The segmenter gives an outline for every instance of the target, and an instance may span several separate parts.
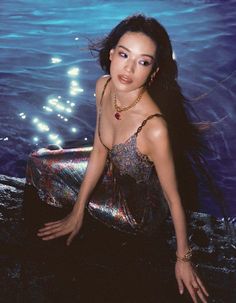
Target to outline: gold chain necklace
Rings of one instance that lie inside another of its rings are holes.
[[[145,90],[146,89],[142,89],[136,100],[132,103],[131,104],[131,105],[124,107],[120,107],[122,106],[117,105],[117,100],[116,93],[114,93],[114,106],[116,110],[116,111],[115,115],[114,115],[117,120],[120,120],[121,118],[120,112],[129,110],[129,109],[133,107],[140,101]]]

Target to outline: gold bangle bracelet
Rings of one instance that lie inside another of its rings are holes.
[[[176,252],[176,255],[177,261],[187,262],[191,262],[192,254],[192,248],[189,248],[186,254],[182,257],[178,256]]]

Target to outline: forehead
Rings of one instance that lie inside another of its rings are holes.
[[[123,46],[127,48],[131,51],[138,54],[148,54],[154,56],[156,52],[156,45],[154,41],[149,37],[143,33],[139,32],[126,32],[119,40],[117,45],[119,46]]]

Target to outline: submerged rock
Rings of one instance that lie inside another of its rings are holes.
[[[115,276],[117,269],[114,259],[114,254],[129,254],[129,245],[132,245],[133,241],[125,241],[117,235],[117,241],[115,246],[109,246],[107,242],[102,249],[106,249],[106,258],[101,251],[96,255],[91,247],[84,245],[88,248],[83,257],[83,261],[79,264],[77,256],[80,249],[79,240],[86,243],[87,239],[96,239],[96,234],[101,227],[95,223],[87,223],[90,229],[88,238],[88,232],[81,232],[76,243],[69,248],[65,247],[65,238],[46,243],[36,238],[35,233],[39,225],[46,220],[63,217],[65,212],[45,205],[38,199],[37,194],[32,188],[28,188],[24,197],[25,179],[9,177],[0,175],[0,244],[1,249],[0,257],[1,267],[0,272],[1,302],[83,302],[83,289],[87,289],[84,284],[89,285],[88,290],[92,288],[90,275],[96,272],[97,282],[108,273]],[[235,220],[227,222],[208,215],[194,212],[188,215],[188,222],[189,238],[194,250],[195,260],[198,264],[199,271],[212,296],[209,302],[222,303],[234,303],[236,299],[236,291],[235,287],[236,277]],[[169,266],[158,265],[147,255],[141,254],[133,262],[133,266],[140,266],[148,271],[163,271],[163,277],[173,274]],[[173,257],[175,253],[175,237],[171,217],[167,221],[167,241]],[[32,205],[29,213],[23,211],[23,197],[27,201],[26,205]],[[114,293],[110,295],[115,299],[109,302],[116,302]],[[27,213],[27,225],[23,215]],[[83,280],[80,276],[79,272],[83,273]],[[110,283],[108,278],[105,283]],[[78,265],[76,271],[73,269]]]

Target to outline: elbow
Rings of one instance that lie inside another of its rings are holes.
[[[108,154],[108,152],[106,148],[104,147],[95,147],[94,145],[92,152],[93,155],[102,158],[100,159],[105,158],[106,158]]]

